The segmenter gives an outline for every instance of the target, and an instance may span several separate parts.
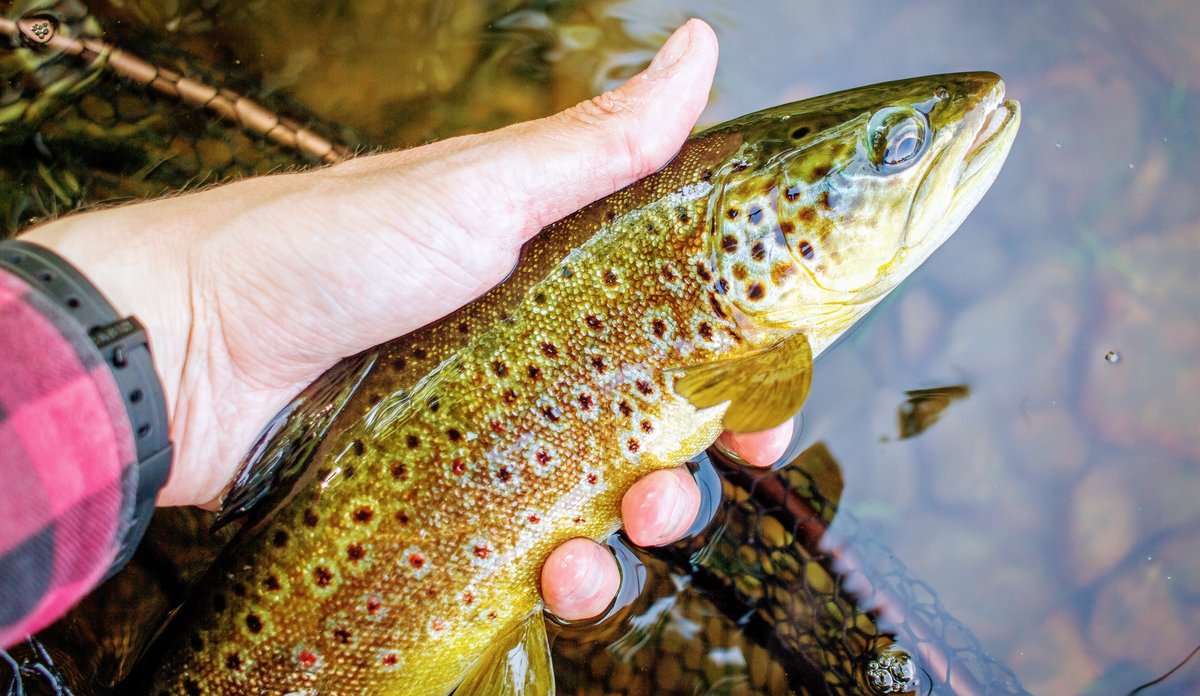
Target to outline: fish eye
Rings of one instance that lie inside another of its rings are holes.
[[[927,121],[921,113],[909,107],[888,107],[878,111],[871,117],[867,130],[867,149],[874,166],[892,171],[909,166],[917,160],[924,149],[927,139]]]

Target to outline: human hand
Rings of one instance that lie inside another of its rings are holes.
[[[711,28],[693,19],[673,36],[648,70],[614,91],[549,118],[399,152],[363,157],[319,171],[263,177],[187,195],[63,218],[30,231],[25,238],[53,249],[84,272],[122,313],[136,315],[147,329],[167,400],[176,461],[158,504],[213,504],[227,487],[241,459],[265,424],[306,385],[342,358],[421,327],[472,300],[503,279],[516,260],[522,244],[544,226],[660,168],[677,151],[705,104],[718,52]],[[615,594],[618,571],[610,554],[590,540],[574,540],[557,549],[543,570],[543,590],[549,608],[567,619],[597,615]],[[658,471],[637,483],[624,498],[623,515],[630,538],[641,544],[663,544],[681,536],[696,516],[700,493],[685,470]],[[769,463],[782,451],[790,431],[787,426],[758,436],[727,436],[727,442],[751,463]]]

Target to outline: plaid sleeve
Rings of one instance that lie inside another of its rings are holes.
[[[0,649],[53,622],[99,582],[116,553],[118,543],[130,519],[136,493],[136,450],[124,404],[112,375],[86,333],[62,308],[12,275],[0,269]]]

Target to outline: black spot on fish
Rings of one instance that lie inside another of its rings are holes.
[[[347,644],[350,642],[352,635],[348,629],[339,627],[333,631],[333,636],[336,641],[342,644]]]
[[[738,240],[733,235],[724,235],[721,240],[721,247],[724,252],[732,254],[736,252],[738,248]]]
[[[199,651],[203,649],[203,640],[198,632],[192,632],[189,636],[189,644],[192,650]]]
[[[747,295],[750,300],[755,301],[760,300],[764,295],[764,287],[759,283],[752,283],[747,290]]]
[[[690,223],[691,218],[686,210],[679,210],[677,213],[677,218],[679,222],[684,223]]]
[[[247,589],[244,583],[234,583],[232,590],[233,594],[238,597],[243,598],[247,596]]]
[[[814,180],[823,178],[830,173],[831,169],[828,165],[819,165],[814,167],[812,171],[812,176]]]
[[[805,259],[811,260],[814,256],[814,250],[811,244],[806,240],[801,240],[798,246],[800,252]]]
[[[699,278],[705,282],[711,282],[713,278],[705,263],[701,261],[696,263],[696,272]]]
[[[404,480],[407,476],[407,468],[405,464],[401,462],[393,462],[390,467],[390,474],[397,480]]]
[[[201,696],[201,690],[197,682],[192,679],[185,679],[183,682],[183,687],[187,696]]]
[[[557,348],[554,344],[550,343],[544,343],[542,346],[542,350],[545,355],[550,358],[558,358],[558,352]]]
[[[598,373],[603,374],[607,371],[607,366],[603,358],[599,356],[591,356],[590,361],[593,367]]]
[[[354,440],[351,444],[352,449],[355,456],[360,457],[365,453],[365,447],[364,443],[360,440]]]
[[[288,539],[288,535],[286,531],[282,530],[277,530],[272,537],[272,542],[275,547],[281,548],[287,545]]]
[[[749,162],[742,160],[737,163],[733,168],[733,172],[740,172],[746,170],[749,166]]]
[[[529,365],[527,368],[527,373],[530,378],[535,380],[539,378],[541,374],[541,369],[535,365]]]
[[[405,358],[400,357],[392,360],[391,364],[394,369],[400,371],[404,370],[406,368],[407,362]]]
[[[800,197],[802,190],[797,186],[792,186],[785,190],[785,196],[789,202],[795,202]]]
[[[827,210],[832,210],[835,204],[835,202],[830,191],[824,191],[818,196],[817,201],[821,206]]]
[[[507,467],[502,467],[496,471],[496,477],[500,482],[505,483],[509,482],[512,478],[512,474]]]
[[[580,406],[583,410],[587,411],[592,409],[594,405],[593,397],[588,394],[584,393],[579,395],[579,402]]]
[[[366,505],[362,505],[353,512],[352,518],[356,523],[363,524],[370,522],[374,518],[374,513],[371,507]]]
[[[501,378],[507,377],[509,371],[508,367],[503,361],[497,360],[492,362],[492,369],[495,375]]]
[[[256,634],[261,632],[263,628],[262,619],[255,614],[251,613],[245,617],[245,623],[247,628],[251,633]]]
[[[761,263],[766,257],[766,251],[765,244],[759,240],[752,246],[751,255],[754,260]]]
[[[585,317],[585,321],[590,328],[594,330],[600,330],[603,326],[603,322],[597,317],[593,315],[589,315]]]
[[[616,219],[616,214],[614,210],[608,209],[605,214],[605,220],[610,223]]]
[[[544,304],[547,298],[544,292],[539,292],[535,294],[533,299],[536,304]]]
[[[661,319],[656,318],[652,322],[652,332],[656,337],[661,338],[664,336],[667,328],[666,323]]]
[[[817,216],[816,211],[810,207],[803,207],[796,212],[797,219],[806,224],[810,224],[814,222]]]
[[[810,132],[810,128],[806,126],[802,126],[797,128],[790,134],[793,139],[800,139],[806,137]]]
[[[423,360],[427,357],[427,353],[425,349],[419,348],[413,349],[413,357],[417,359]]]
[[[650,420],[643,420],[640,425],[642,431],[648,434],[653,432],[653,426]]]
[[[347,559],[353,562],[356,562],[362,559],[365,555],[365,549],[361,544],[355,543],[347,547]]]
[[[725,313],[715,295],[710,294],[709,297],[710,305],[714,313],[719,317],[723,319],[727,318]],[[722,288],[722,294],[724,294],[724,288]]]
[[[701,172],[700,177],[702,181],[707,182],[711,180],[713,173],[710,169],[706,169]]]
[[[455,428],[451,428],[446,431],[447,437],[453,442],[458,442],[462,440],[462,435],[460,431]]]
[[[459,322],[457,326],[459,333],[465,334],[469,332],[469,326],[467,322]]]
[[[779,229],[782,234],[786,236],[792,234],[795,230],[795,225],[790,221],[781,221],[779,225]],[[785,240],[781,243],[786,244]]]
[[[651,395],[653,392],[653,387],[650,382],[643,380],[638,380],[634,383],[638,392],[644,395]]]
[[[281,585],[276,575],[270,575],[264,579],[263,584],[264,588],[273,592],[281,589]]]
[[[504,402],[511,405],[517,401],[517,395],[515,391],[511,389],[507,389],[502,395]]]
[[[318,566],[313,569],[313,575],[314,583],[319,587],[327,587],[332,583],[334,576],[331,570],[324,566]]]
[[[410,518],[405,511],[401,510],[395,513],[395,517],[398,522],[402,525],[408,525],[410,521]]]
[[[698,327],[698,332],[703,339],[707,340],[712,340],[713,334],[712,326],[707,322],[701,322]]]
[[[661,273],[663,277],[667,282],[671,282],[677,279],[677,275],[672,267],[669,263],[664,263],[661,268]]]
[[[311,528],[316,527],[319,521],[319,518],[315,511],[310,508],[306,508],[303,513],[302,518],[303,524]]]
[[[612,269],[608,269],[603,273],[602,280],[604,284],[611,287],[616,285],[618,282],[618,277],[616,272]]]
[[[435,395],[430,397],[427,401],[427,406],[431,412],[437,412],[440,407],[440,401],[439,396]]]
[[[635,453],[640,450],[640,442],[635,438],[629,438],[627,442],[627,447],[630,452]]]
[[[623,416],[628,417],[632,415],[633,411],[632,407],[628,401],[622,400],[618,405],[618,409]]]
[[[235,671],[241,671],[241,661],[240,656],[236,653],[230,653],[226,656],[225,665],[228,670]]]
[[[217,613],[224,613],[227,608],[227,604],[223,595],[218,593],[213,595],[212,600],[212,604],[213,610]]]
[[[726,213],[727,218],[731,220],[735,220],[739,215],[739,211],[735,208],[729,208]]]
[[[541,411],[542,416],[549,421],[557,423],[561,419],[561,414],[559,410],[552,406],[545,406]]]
[[[413,434],[409,434],[411,435],[406,436],[406,444],[409,449],[415,449],[420,446],[420,438]]]
[[[563,265],[560,270],[560,274],[562,278],[572,278],[574,274],[573,270],[568,266]]]

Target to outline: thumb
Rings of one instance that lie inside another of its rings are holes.
[[[356,228],[368,232],[355,242],[354,267],[338,277],[371,277],[377,281],[370,292],[354,292],[338,324],[356,329],[333,339],[343,345],[325,347],[334,355],[351,354],[432,322],[486,291],[506,276],[521,245],[545,226],[661,168],[678,151],[705,105],[717,60],[717,39],[708,25],[694,18],[678,29],[663,46],[647,69],[616,89],[553,116],[478,135],[459,137],[414,149],[353,160],[322,172],[375,199],[375,206],[356,206],[359,211],[405,211],[403,220],[379,218]],[[380,198],[391,199],[391,205],[377,205]]]

